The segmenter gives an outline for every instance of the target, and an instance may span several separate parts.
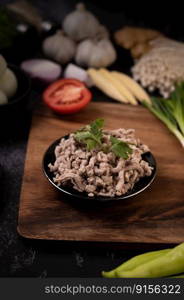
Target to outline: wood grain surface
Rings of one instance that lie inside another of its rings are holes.
[[[76,115],[60,117],[49,111],[46,107],[42,107],[34,114],[29,139],[21,195],[18,228],[18,233],[27,238],[57,240],[109,242],[144,243],[179,243],[184,241],[184,182],[183,178],[184,152],[178,141],[168,130],[165,126],[143,107],[135,107],[113,103],[95,102]],[[145,191],[134,198],[121,201],[108,205],[88,207],[79,205],[72,201],[64,199],[63,195],[54,189],[44,176],[42,170],[42,160],[44,152],[54,140],[79,128],[98,117],[105,118],[107,128],[112,129],[123,127],[136,129],[136,136],[149,146],[157,161],[158,170],[155,182]]]

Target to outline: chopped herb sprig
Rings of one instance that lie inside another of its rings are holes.
[[[76,140],[85,144],[86,144],[87,150],[90,151],[94,149],[94,148],[101,147],[102,145],[102,130],[104,122],[104,120],[102,119],[97,119],[89,125],[80,130],[75,133],[75,138]]]
[[[121,157],[126,160],[127,159],[128,159],[130,153],[131,155],[133,151],[132,150],[128,144],[128,143],[125,142],[117,139],[116,137],[111,136],[110,139],[112,145],[110,149],[111,149],[111,150],[116,156]]]

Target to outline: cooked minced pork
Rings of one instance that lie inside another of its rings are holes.
[[[86,147],[75,139],[75,135],[73,133],[69,135],[69,139],[62,138],[59,144],[55,149],[55,155],[56,159],[53,165],[49,164],[50,171],[54,174],[53,181],[59,186],[64,186],[69,185],[80,192],[86,192],[90,197],[99,196],[108,196],[110,197],[122,195],[129,191],[140,178],[146,176],[150,176],[152,172],[152,167],[147,162],[143,160],[141,155],[150,150],[147,146],[141,143],[140,140],[135,138],[134,131],[132,128],[127,130],[121,128],[116,130],[103,130],[103,140],[104,144],[110,144],[110,136],[114,136],[120,140],[129,143],[129,144],[133,151],[126,160],[116,156],[113,152],[105,153],[96,149],[95,150],[87,151]]]

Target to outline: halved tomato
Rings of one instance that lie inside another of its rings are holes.
[[[77,112],[86,106],[90,101],[92,97],[92,95],[88,88],[81,81],[74,79],[62,79],[57,81],[52,84],[44,91],[43,95],[43,99],[46,104],[53,110],[58,113],[63,114],[71,114]]]

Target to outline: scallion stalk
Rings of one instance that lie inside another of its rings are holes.
[[[152,104],[148,104],[148,103],[144,101],[143,104],[146,107],[158,118],[165,124],[168,128],[177,138],[180,142],[183,148],[184,146],[184,83],[177,85],[175,90],[171,95],[170,99],[168,100],[160,98],[155,97],[150,100],[152,100]]]

